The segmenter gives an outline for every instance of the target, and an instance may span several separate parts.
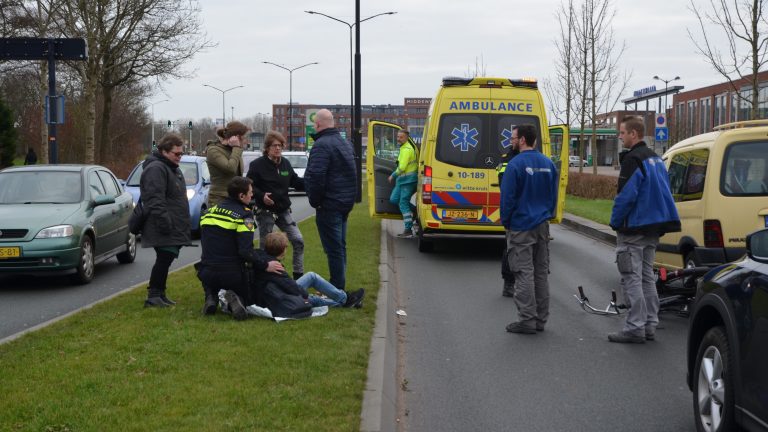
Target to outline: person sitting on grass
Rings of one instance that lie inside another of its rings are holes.
[[[314,272],[308,272],[296,280],[292,279],[285,271],[278,273],[268,273],[264,272],[257,275],[256,285],[261,287],[262,301],[265,307],[269,308],[275,316],[285,316],[276,311],[272,307],[280,307],[280,298],[286,294],[291,295],[298,295],[305,299],[314,307],[320,306],[339,307],[350,307],[361,308],[365,290],[361,288],[349,294],[339,289]],[[281,260],[285,257],[286,250],[289,240],[284,232],[273,232],[266,235],[264,250],[272,259]],[[313,288],[322,295],[309,294],[308,288]]]

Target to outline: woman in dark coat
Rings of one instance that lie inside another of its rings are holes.
[[[183,139],[177,134],[167,134],[160,141],[156,149],[143,163],[143,171],[140,182],[141,197],[145,210],[149,215],[142,231],[142,247],[155,249],[157,257],[151,273],[145,307],[166,307],[176,304],[166,296],[166,284],[169,268],[173,260],[177,258],[181,247],[190,243],[190,230],[191,226],[185,180],[179,166],[182,154]]]

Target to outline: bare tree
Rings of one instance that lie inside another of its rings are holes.
[[[557,122],[570,125],[573,112],[572,96],[574,83],[574,73],[573,69],[575,48],[574,43],[574,19],[573,0],[567,0],[567,3],[561,3],[559,8],[555,15],[558,20],[559,28],[559,34],[553,42],[557,50],[558,55],[554,67],[555,75],[553,80],[545,79],[542,84],[548,99],[550,112]]]
[[[759,87],[758,74],[767,61],[768,45],[768,21],[764,14],[766,0],[708,0],[708,7],[702,7],[701,2],[697,5],[691,0],[689,8],[697,17],[700,31],[700,39],[695,38],[691,29],[688,29],[688,35],[708,63],[729,82],[731,87],[739,99],[747,103],[750,108],[750,119],[758,119]],[[727,43],[725,48],[718,48],[714,41],[716,32],[725,36]],[[741,92],[739,86],[745,81],[749,82],[751,93],[746,95]],[[712,32],[711,26],[717,31]]]
[[[577,88],[581,128],[580,141],[580,159],[584,159],[585,128],[588,120],[592,128],[590,142],[593,159],[592,173],[597,174],[597,114],[614,110],[622,93],[626,90],[630,77],[630,73],[620,71],[618,65],[625,48],[625,44],[617,45],[614,37],[612,20],[615,14],[610,0],[584,0],[579,10],[578,20],[576,20],[576,36],[579,59],[576,69],[579,73]],[[580,172],[583,170],[580,163]]]
[[[83,79],[83,98],[87,108],[87,125],[85,141],[85,163],[94,163],[97,155],[95,138],[97,90],[101,89],[104,97],[102,103],[102,127],[109,128],[112,99],[112,91],[119,86],[137,83],[142,80],[153,77],[159,80],[187,75],[179,68],[198,51],[211,45],[202,33],[197,0],[62,0],[62,20],[67,34],[85,38],[90,55],[86,61],[74,65]],[[101,146],[108,146],[108,130],[101,129]]]

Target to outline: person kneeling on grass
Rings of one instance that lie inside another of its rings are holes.
[[[252,181],[244,177],[234,177],[227,186],[228,197],[217,205],[209,209],[201,218],[201,240],[202,250],[201,261],[194,266],[206,292],[203,314],[210,315],[216,312],[219,290],[225,290],[224,297],[234,318],[240,320],[247,318],[247,312],[243,304],[254,304],[254,294],[251,290],[250,281],[256,275],[269,272],[276,273],[284,272],[284,268],[280,262],[269,257],[264,252],[253,247],[254,224],[252,211],[248,206],[252,198]]]
[[[299,296],[313,307],[323,306],[338,307],[353,307],[358,308],[362,307],[362,303],[365,292],[363,288],[348,294],[343,290],[339,289],[314,272],[307,272],[297,280],[291,279],[285,271],[278,273],[263,273],[256,275],[255,284],[260,288],[262,306],[269,308],[275,316],[287,317],[284,313],[294,313],[290,310],[285,310],[286,306],[290,308],[296,304],[295,300],[287,297],[294,296]],[[273,232],[266,235],[264,250],[271,259],[282,260],[285,256],[287,246],[289,241],[286,235],[281,232]],[[309,294],[308,288],[313,288],[322,295]]]

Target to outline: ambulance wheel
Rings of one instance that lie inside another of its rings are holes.
[[[418,239],[418,249],[420,252],[427,253],[432,252],[434,248],[434,242],[432,241],[426,240],[421,232],[419,232]]]

